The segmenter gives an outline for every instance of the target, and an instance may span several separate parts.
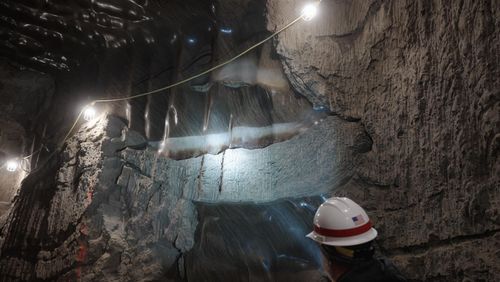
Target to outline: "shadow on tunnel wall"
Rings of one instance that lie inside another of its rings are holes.
[[[199,221],[195,236],[195,245],[185,256],[186,277],[188,281],[328,281],[317,272],[321,267],[320,251],[315,243],[304,236],[312,230],[312,218],[318,206],[323,202],[320,196],[310,198],[279,200],[271,203],[257,204],[214,204],[196,203]]]

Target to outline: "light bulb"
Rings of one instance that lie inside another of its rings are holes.
[[[15,172],[18,169],[19,165],[18,161],[16,160],[9,160],[8,162],[7,160],[6,167],[7,171],[11,172]]]
[[[96,110],[91,106],[89,106],[85,108],[83,115],[83,119],[87,121],[89,121],[95,118],[96,112]]]
[[[303,8],[302,13],[302,19],[306,21],[310,21],[311,20],[317,15],[318,9],[318,4],[316,3],[309,3]]]

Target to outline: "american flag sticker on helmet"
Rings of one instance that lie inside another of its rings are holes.
[[[354,217],[352,217],[352,220],[356,226],[361,225],[365,223],[365,221],[362,215],[361,214]]]

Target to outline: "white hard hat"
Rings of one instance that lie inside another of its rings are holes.
[[[334,246],[352,246],[366,243],[375,239],[377,235],[377,231],[373,228],[371,223],[364,209],[350,199],[343,197],[334,197],[326,200],[318,209],[314,217],[314,230],[306,236],[322,244]]]

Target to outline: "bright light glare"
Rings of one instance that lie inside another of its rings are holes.
[[[165,150],[166,144],[165,140],[161,142],[159,148],[158,153],[161,153]]]
[[[7,160],[6,167],[7,171],[11,172],[15,172],[18,168],[19,164],[17,160],[9,160],[8,162]]]
[[[84,111],[83,118],[84,120],[89,121],[95,118],[96,112],[96,111],[93,107],[89,106],[87,107],[86,107]]]
[[[317,3],[309,3],[303,8],[302,13],[302,19],[306,21],[310,21],[311,20],[316,16],[318,11],[318,7]]]

